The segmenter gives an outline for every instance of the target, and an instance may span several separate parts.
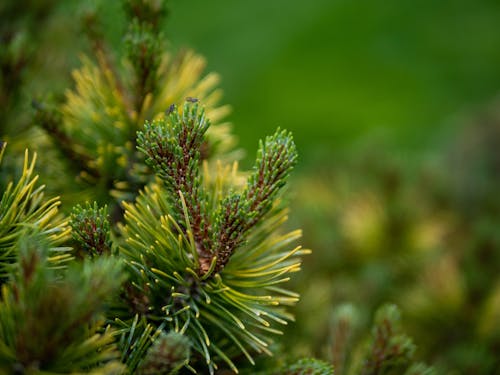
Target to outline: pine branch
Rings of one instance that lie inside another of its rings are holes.
[[[232,359],[241,354],[253,365],[252,352],[271,354],[266,333],[281,333],[270,325],[274,323],[285,324],[291,317],[282,306],[295,304],[298,295],[275,286],[290,280],[285,274],[298,271],[300,267],[298,256],[309,253],[299,247],[286,251],[287,244],[301,236],[299,231],[276,237],[272,235],[285,220],[286,212],[275,205],[278,195],[296,161],[296,150],[290,134],[285,131],[278,131],[261,144],[254,172],[240,194],[222,167],[217,170],[219,174],[214,178],[200,172],[201,152],[209,123],[195,98],[187,98],[182,111],[173,105],[167,110],[167,118],[147,122],[143,131],[138,132],[138,149],[146,156],[145,161],[156,173],[161,181],[146,188],[134,204],[125,203],[125,224],[121,229],[121,234],[128,241],[119,248],[130,268],[131,282],[126,294],[127,309],[164,329],[168,327],[189,337],[195,354],[189,364],[196,368],[206,367],[212,375],[218,367],[217,362],[221,361],[233,371],[237,371],[237,365]],[[131,329],[136,325],[129,319]],[[211,173],[207,167],[203,173]]]
[[[3,296],[0,306],[0,369],[1,373],[14,373],[14,369],[23,373],[35,373],[42,372],[53,373],[86,372],[91,368],[118,374],[124,369],[118,360],[118,352],[113,344],[114,336],[112,332],[104,329],[101,317],[109,297],[115,293],[123,280],[120,264],[113,259],[103,257],[93,263],[87,260],[82,264],[71,264],[64,273],[49,267],[49,242],[44,234],[34,231],[24,231],[23,236],[16,245],[19,254],[18,269],[14,274],[12,281],[2,288]]]
[[[113,55],[112,50],[106,42],[104,35],[104,25],[99,19],[99,10],[96,4],[91,4],[85,11],[82,17],[83,30],[90,42],[96,59],[101,69],[106,75],[110,75],[109,80],[117,91],[124,107],[128,115],[132,118],[134,109],[132,103],[131,95],[126,88],[124,84]]]
[[[347,373],[346,371],[349,354],[352,349],[352,336],[358,320],[357,312],[353,305],[349,304],[342,304],[334,310],[331,334],[331,361],[337,374],[342,375]]]
[[[127,56],[131,62],[134,69],[135,76],[134,103],[135,113],[141,113],[144,101],[148,95],[154,95],[158,82],[158,70],[161,60],[161,52],[163,48],[160,38],[151,24],[144,22],[140,22],[135,19],[130,26],[127,34],[125,37]]]
[[[170,113],[168,119],[161,119],[150,123],[146,122],[144,131],[138,132],[138,149],[147,156],[146,163],[155,170],[164,182],[170,198],[170,202],[174,208],[174,216],[185,233],[188,229],[184,223],[184,207],[185,202],[190,228],[194,237],[200,258],[207,260],[202,268],[206,271],[211,258],[210,253],[209,221],[206,209],[206,195],[201,186],[201,179],[199,174],[200,150],[204,140],[204,136],[210,123],[206,118],[203,110],[198,111],[198,104],[186,102],[183,108],[182,114],[175,110]]]
[[[195,239],[200,261],[200,274],[208,273],[213,257],[217,257],[215,271],[220,273],[236,249],[243,243],[247,234],[270,210],[279,191],[283,187],[290,172],[296,162],[297,152],[291,135],[285,131],[278,130],[273,136],[267,137],[265,143],[261,143],[253,173],[243,194],[232,193],[222,201],[216,214],[211,217],[207,211],[207,195],[202,188],[199,168],[200,152],[209,123],[205,118],[203,110],[198,115],[198,102],[192,98],[187,98],[181,117],[174,107],[169,108],[169,121],[161,120],[146,124],[144,132],[138,132],[138,149],[147,155],[146,163],[151,166],[164,181],[169,192],[171,202],[175,209],[177,222],[183,223],[184,204],[185,202],[190,228]],[[185,234],[188,228],[184,227]]]
[[[93,207],[88,203],[83,207],[79,205],[73,208],[69,224],[72,229],[72,236],[77,245],[83,253],[93,257],[111,253],[110,226],[106,206],[99,209],[95,201]]]
[[[129,19],[133,20],[135,19],[142,23],[147,23],[152,25],[154,31],[157,32],[160,24],[164,18],[169,14],[168,10],[166,6],[167,0],[124,0],[123,5],[126,13]]]
[[[11,264],[15,263],[17,256],[16,242],[23,236],[23,228],[30,227],[38,230],[47,235],[50,241],[51,250],[53,257],[54,265],[68,261],[71,257],[68,252],[69,248],[59,247],[67,237],[68,231],[64,223],[59,220],[57,216],[60,203],[58,197],[50,199],[44,199],[44,186],[37,186],[38,176],[34,175],[36,160],[36,153],[30,161],[27,149],[24,158],[22,173],[17,182],[10,181],[2,192],[0,199],[0,282],[4,282],[10,273]],[[5,149],[6,143],[2,142],[0,153],[0,163]]]
[[[415,350],[415,346],[409,337],[401,333],[400,326],[400,313],[396,306],[392,305],[387,305],[382,307],[377,311],[372,332],[372,342],[366,359],[361,372],[362,375],[381,375],[388,374],[392,371],[400,372],[409,367]]]
[[[159,79],[159,68],[162,60],[163,40],[160,30],[160,23],[167,14],[166,1],[162,0],[124,0],[123,5],[126,13],[131,22],[125,38],[127,56],[133,66],[135,75],[134,106],[136,113],[140,113],[143,109],[143,105],[148,95],[155,95]]]
[[[273,136],[267,137],[265,143],[261,142],[254,171],[249,180],[246,188],[242,195],[232,194],[222,202],[220,211],[217,215],[220,219],[216,222],[213,237],[214,248],[217,259],[216,273],[221,271],[227,263],[237,247],[243,243],[250,229],[256,225],[270,210],[280,189],[286,184],[287,177],[295,164],[297,159],[297,151],[290,133],[278,130]]]

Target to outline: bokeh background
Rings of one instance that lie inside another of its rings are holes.
[[[248,152],[241,165],[249,167],[259,139],[279,126],[293,131],[301,156],[290,189],[291,202],[290,226],[304,228],[304,245],[315,250],[294,282],[304,298],[296,310],[297,322],[287,333],[290,352],[332,359],[334,322],[339,310],[349,306],[351,318],[359,333],[354,333],[345,360],[355,351],[356,334],[361,338],[377,307],[384,302],[395,302],[402,310],[405,327],[418,345],[418,357],[436,366],[438,373],[500,374],[500,102],[500,2],[492,0],[353,1],[341,0],[284,1],[170,0],[170,12],[164,29],[173,49],[192,48],[207,58],[207,70],[221,73],[224,101],[233,108],[230,118],[241,147]],[[2,68],[3,84],[9,94],[2,96],[3,129],[29,126],[31,99],[48,91],[57,92],[71,85],[70,70],[79,66],[79,55],[89,49],[81,33],[78,15],[90,2],[68,2],[52,0],[0,5],[3,14],[15,14],[8,24],[22,31],[17,48],[30,50],[17,83],[8,87],[6,77],[14,73]],[[105,22],[105,32],[112,45],[120,47],[124,25],[119,1],[102,2],[100,16]]]
[[[427,152],[457,129],[456,117],[475,110],[497,94],[500,81],[500,35],[499,31],[500,5],[494,1],[352,1],[337,0],[287,1],[243,1],[172,1],[172,16],[166,31],[176,45],[190,45],[207,57],[209,69],[221,72],[227,101],[234,107],[233,118],[236,131],[245,150],[252,150],[261,134],[279,125],[292,130],[302,151],[303,163],[331,163],[333,155],[341,151],[350,151],[368,138],[375,139],[404,154]]]

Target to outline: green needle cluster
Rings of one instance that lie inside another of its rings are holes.
[[[289,274],[300,270],[300,256],[309,252],[299,247],[289,247],[301,236],[299,231],[282,234],[280,228],[286,220],[287,212],[280,203],[279,195],[296,161],[296,149],[290,134],[279,130],[261,143],[255,167],[246,181],[236,169],[221,164],[214,170],[202,162],[200,156],[209,122],[198,102],[190,98],[181,109],[174,107],[167,118],[146,123],[144,131],[138,132],[138,149],[145,154],[146,163],[157,173],[158,181],[145,188],[134,203],[125,203],[125,221],[119,233],[125,242],[120,248],[120,254],[125,258],[130,274],[130,283],[125,296],[129,310],[136,315],[128,317],[128,321],[155,335],[158,329],[169,332],[177,332],[189,337],[194,353],[189,364],[191,368],[212,373],[223,364],[238,372],[234,359],[242,355],[253,365],[255,354],[264,353],[271,354],[272,336],[282,333],[276,325],[286,324],[293,318],[285,307],[298,302],[298,295],[280,286],[290,279]],[[124,313],[119,319],[126,324],[127,319]]]

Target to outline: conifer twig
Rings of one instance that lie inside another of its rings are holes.
[[[220,220],[216,223],[213,238],[215,253],[217,257],[216,272],[221,271],[236,248],[242,244],[248,231],[260,221],[269,211],[280,188],[284,186],[287,177],[296,162],[297,154],[291,134],[278,130],[273,136],[267,137],[265,143],[261,142],[254,171],[249,180],[246,188],[242,195],[233,194],[224,200],[219,211]]]
[[[201,182],[199,174],[200,149],[210,122],[206,119],[203,111],[198,112],[198,104],[191,105],[186,102],[181,116],[177,111],[170,113],[167,121],[163,119],[146,124],[144,132],[138,132],[138,149],[147,154],[146,163],[152,167],[164,181],[169,192],[171,202],[175,209],[177,223],[183,223],[183,209],[181,195],[185,202],[191,228],[183,228],[184,231],[191,230],[195,240],[201,263],[200,267],[206,271],[210,263],[210,237],[208,233],[209,222],[205,207],[206,197],[201,187]]]

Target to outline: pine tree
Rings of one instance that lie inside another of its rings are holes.
[[[13,325],[11,306],[28,304],[9,289],[3,301],[8,321],[5,328],[6,369],[18,368],[22,371],[149,373],[176,373],[190,370],[205,373],[225,368],[233,371],[254,365],[258,355],[273,355],[273,341],[282,333],[279,327],[294,319],[287,308],[297,303],[299,295],[282,287],[300,268],[300,257],[310,251],[292,245],[300,236],[300,230],[284,234],[281,229],[287,218],[287,209],[281,198],[282,190],[297,159],[296,149],[290,133],[280,130],[260,143],[254,169],[249,173],[238,172],[234,142],[226,124],[218,124],[228,108],[216,106],[220,93],[212,88],[218,79],[212,74],[200,80],[203,60],[190,52],[174,57],[164,51],[165,42],[158,28],[165,13],[162,2],[129,0],[124,3],[130,26],[125,37],[127,46],[123,64],[118,64],[104,41],[94,14],[87,14],[87,27],[96,61],[84,57],[82,68],[74,73],[76,88],[68,92],[63,104],[35,101],[36,121],[53,140],[53,144],[70,166],[67,172],[78,171],[80,181],[89,185],[88,195],[93,202],[74,206],[68,219],[71,235],[63,218],[56,222],[61,233],[56,239],[74,249],[71,256],[62,248],[51,245],[52,230],[44,232],[44,223],[51,218],[58,200],[49,201],[41,206],[38,235],[26,235],[15,225],[13,239],[26,237],[28,242],[13,241],[7,255],[6,288],[21,287],[25,297],[47,288],[54,291],[41,299],[31,298],[32,307],[20,313],[27,325]],[[18,200],[41,202],[41,197],[31,197],[33,165],[24,168],[19,185],[23,195]],[[33,328],[33,308],[43,316],[43,331],[28,349],[18,345]],[[37,280],[15,275],[16,266],[25,264],[25,247],[29,248]],[[55,307],[50,317],[43,315],[48,305]],[[57,314],[64,314],[65,320],[55,327]],[[73,289],[78,289],[54,302],[59,294]],[[50,251],[63,251],[64,256],[50,257]],[[19,217],[20,226],[26,224],[29,218]],[[50,334],[61,337],[60,341],[51,341]]]
[[[269,347],[272,335],[279,334],[276,324],[286,324],[292,317],[284,308],[298,301],[298,295],[279,286],[289,280],[288,274],[300,270],[299,256],[308,253],[299,247],[288,249],[289,244],[301,235],[297,231],[282,235],[275,234],[286,219],[286,211],[276,198],[297,158],[295,148],[289,132],[279,131],[261,143],[255,167],[245,183],[235,168],[221,165],[214,173],[205,166],[202,173],[200,162],[200,151],[209,122],[197,103],[186,102],[181,111],[174,109],[167,119],[146,123],[144,131],[138,133],[138,147],[146,155],[146,161],[157,173],[159,180],[145,189],[133,204],[125,203],[125,223],[119,230],[124,241],[119,250],[129,267],[130,277],[124,298],[126,303],[119,317],[120,328],[140,343],[153,331],[179,332],[189,337],[194,353],[190,366],[197,368],[206,367],[211,373],[223,364],[236,372],[237,366],[232,359],[241,355],[252,365],[255,353],[271,354]],[[131,349],[127,362],[133,371],[139,361],[136,357],[143,354]]]

